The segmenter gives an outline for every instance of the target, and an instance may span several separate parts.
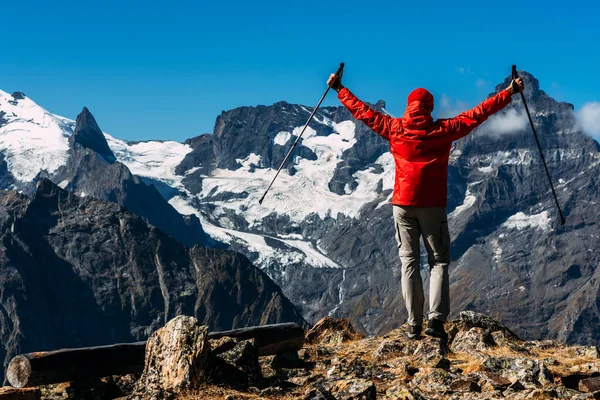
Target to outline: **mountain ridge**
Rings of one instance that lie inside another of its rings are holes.
[[[163,183],[160,193],[182,214],[196,214],[208,235],[245,254],[272,277],[310,322],[329,314],[350,318],[360,332],[381,333],[396,327],[405,318],[398,278],[399,264],[392,226],[390,198],[393,185],[393,162],[386,142],[352,117],[344,107],[326,107],[318,111],[295,152],[261,207],[257,201],[313,108],[279,101],[272,106],[244,107],[219,114],[214,133],[191,138],[180,144],[146,142],[146,150],[106,137],[117,159],[148,181]],[[521,72],[527,88],[525,93],[569,225],[564,229],[552,225],[556,211],[519,96],[515,96],[511,105],[453,147],[449,169],[448,213],[453,238],[451,271],[456,308],[484,312],[498,310],[500,320],[513,326],[526,338],[545,335],[575,342],[597,343],[600,339],[592,330],[577,334],[574,325],[594,319],[593,300],[578,295],[600,263],[597,247],[598,227],[593,216],[597,207],[599,144],[578,129],[570,103],[556,102],[544,93],[533,75]],[[535,243],[539,250],[526,252],[514,243]],[[546,287],[564,281],[560,294],[551,294]],[[146,157],[148,147],[162,157]],[[385,103],[379,102],[373,106],[385,113]],[[575,305],[577,297],[585,306],[579,312]],[[423,261],[422,270],[427,285],[427,268]],[[547,273],[533,279],[539,268]],[[561,326],[559,321],[568,321],[569,328]],[[548,258],[540,249],[550,249]],[[479,279],[480,288],[470,285]],[[508,78],[496,90],[506,87]],[[568,273],[579,269],[580,275]]]

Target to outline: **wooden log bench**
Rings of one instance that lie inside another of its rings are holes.
[[[109,345],[83,348],[74,348],[21,354],[12,359],[7,369],[6,376],[11,386],[18,388],[38,386],[78,380],[93,377],[103,377],[113,375],[123,375],[142,372],[144,366],[145,350],[146,341],[133,343]],[[304,343],[304,329],[294,323],[277,324],[242,328],[228,331],[208,333],[209,339],[216,339],[224,337],[231,337],[241,340],[254,339],[260,356],[272,355],[301,349]]]

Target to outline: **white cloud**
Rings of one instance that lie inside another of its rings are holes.
[[[584,104],[582,108],[575,113],[578,123],[581,129],[586,133],[591,136],[596,138],[600,138],[600,102],[592,102]]]
[[[528,119],[525,112],[520,112],[515,109],[509,109],[508,111],[502,114],[497,114],[489,118],[488,121],[484,122],[479,131],[481,133],[493,135],[500,135],[521,132],[528,126]]]
[[[488,82],[481,78],[479,78],[475,83],[478,88],[482,88],[483,89],[487,87],[488,86]]]
[[[452,100],[447,94],[442,94],[440,100],[436,100],[436,116],[439,118],[450,118],[455,116],[469,109],[470,108],[468,103],[460,100]]]
[[[465,68],[463,67],[458,67],[454,69],[456,70],[455,71],[459,72],[457,73],[464,74],[465,72]]]

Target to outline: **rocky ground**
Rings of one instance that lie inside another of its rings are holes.
[[[191,317],[177,317],[150,337],[146,350],[145,370],[141,376],[113,377],[86,383],[68,383],[18,392],[20,397],[3,397],[2,392],[15,389],[6,388],[0,389],[0,399],[106,399],[110,398],[195,400],[200,399],[304,399],[308,400],[393,399],[585,399],[600,398],[600,353],[597,347],[567,346],[550,340],[522,341],[509,329],[491,318],[472,312],[463,312],[458,320],[447,323],[448,341],[423,336],[420,340],[409,340],[400,328],[380,337],[360,337],[347,320],[324,318],[306,333],[306,344],[298,353],[259,358],[253,340],[238,341],[229,337],[211,341],[206,338],[207,329]]]

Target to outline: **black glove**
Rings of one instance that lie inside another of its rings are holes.
[[[509,85],[508,89],[511,94],[520,93],[524,88],[524,84],[522,78],[518,78],[512,80],[510,85]]]
[[[327,82],[329,86],[337,92],[344,88],[343,87],[341,80],[341,76],[336,76],[335,74],[331,74],[330,77]]]

